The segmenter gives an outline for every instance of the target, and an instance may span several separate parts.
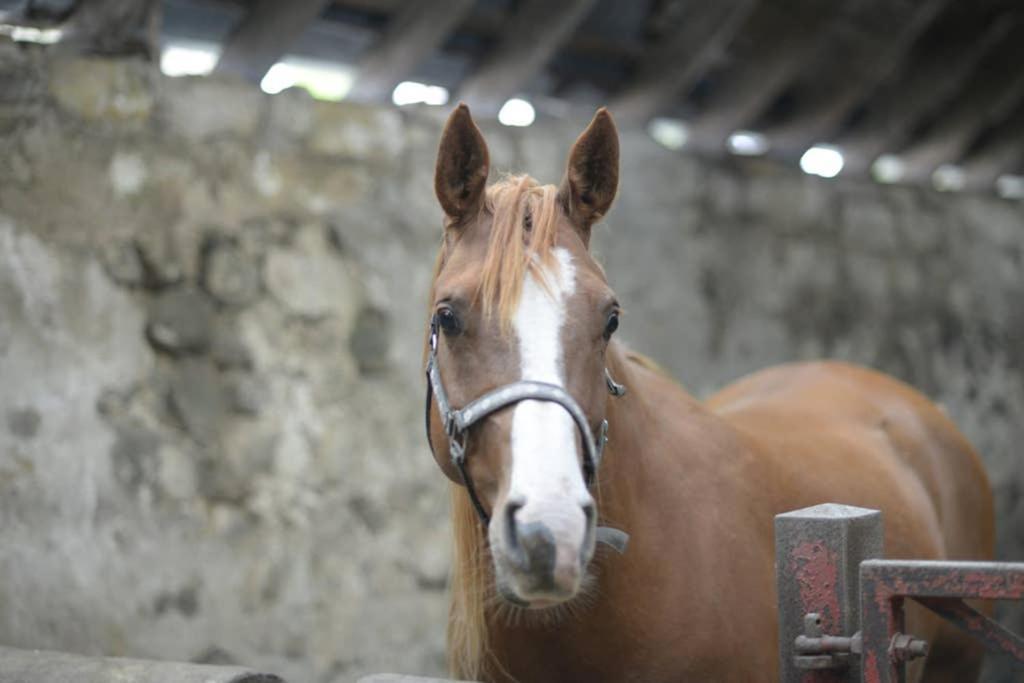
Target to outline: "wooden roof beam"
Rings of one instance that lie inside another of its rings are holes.
[[[271,67],[282,58],[303,32],[321,13],[331,0],[256,0],[248,13],[235,28],[224,44],[215,72],[239,75],[252,82],[259,83]]]
[[[845,160],[843,175],[862,175],[867,173],[876,158],[885,153],[898,151],[905,143],[915,124],[943,103],[952,99],[974,72],[978,64],[992,48],[1003,40],[1012,27],[1011,20],[997,21],[980,33],[980,39],[974,39],[974,30],[964,30],[968,43],[952,43],[943,40],[926,44],[907,59],[906,67],[877,89],[869,102],[865,116],[853,127],[834,138],[833,142],[843,149]],[[964,21],[954,13],[948,19]]]
[[[510,18],[493,51],[483,59],[477,70],[467,78],[460,88],[460,97],[478,112],[485,114],[495,114],[505,101],[519,92],[540,71],[583,20],[594,5],[596,0],[563,0],[554,4],[548,0],[525,0],[519,10]]]
[[[991,190],[998,177],[1004,174],[1012,174],[1019,170],[1024,160],[1024,102],[1022,102],[1014,113],[987,134],[982,144],[968,154],[961,164],[965,175],[966,188],[976,190]]]
[[[697,118],[691,122],[688,146],[700,152],[720,154],[730,133],[751,124],[778,94],[806,64],[817,47],[829,15],[829,3],[799,1],[786,3],[768,2],[759,4],[745,28],[743,39],[752,48],[734,56],[738,65],[725,72]]]
[[[828,59],[819,60],[819,66],[804,79],[794,99],[794,105],[784,120],[773,125],[757,126],[758,131],[766,135],[774,149],[792,157],[798,156],[814,143],[829,141],[853,109],[888,76],[899,68],[916,40],[950,0],[924,0],[918,3],[878,3],[850,4],[846,19],[835,37],[826,47]]]
[[[636,75],[627,87],[613,98],[610,108],[618,119],[629,122],[644,122],[672,105],[675,100],[686,95],[719,57],[753,10],[757,0],[739,0],[717,1],[712,0],[696,6],[675,31],[665,36],[649,52],[637,66]]]
[[[371,47],[360,60],[354,85],[348,96],[352,99],[363,101],[382,101],[387,99],[396,84],[414,72],[418,65],[440,47],[451,33],[469,13],[474,4],[474,0],[407,0],[390,20],[378,42]]]
[[[956,96],[924,135],[899,153],[906,169],[904,179],[911,182],[927,180],[935,169],[942,164],[959,162],[971,144],[985,128],[1001,123],[1024,101],[1024,71],[1019,68],[1024,59],[1024,19],[1018,21],[1002,44],[978,65],[975,76]]]

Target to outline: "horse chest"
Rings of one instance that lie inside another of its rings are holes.
[[[648,584],[637,584],[626,574],[619,576],[624,582],[604,581],[599,602],[577,618],[546,628],[504,626],[494,632],[492,645],[501,665],[520,681],[543,682],[569,681],[671,683],[765,680],[764,671],[775,671],[775,612],[770,589],[760,596],[750,594],[751,584],[746,576],[725,570],[685,578],[675,570],[648,577]],[[771,573],[770,559],[761,566],[756,573]],[[730,582],[748,581],[743,590]]]

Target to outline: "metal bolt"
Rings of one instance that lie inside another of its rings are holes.
[[[928,655],[929,647],[927,641],[920,639],[908,634],[897,633],[893,637],[890,644],[890,655],[894,662],[905,662]]]

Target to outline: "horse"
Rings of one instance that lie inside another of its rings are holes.
[[[542,185],[528,175],[507,176],[489,186],[489,150],[467,107],[461,103],[449,116],[441,137],[435,171],[435,191],[445,217],[430,295],[429,331],[423,347],[427,375],[427,436],[437,464],[451,481],[453,552],[448,640],[448,666],[456,678],[486,681],[688,682],[777,680],[777,613],[774,575],[773,516],[827,501],[880,509],[886,522],[886,556],[895,558],[986,559],[993,555],[994,515],[990,485],[977,453],[943,411],[910,386],[876,371],[837,361],[794,362],[755,372],[700,402],[655,364],[615,339],[623,310],[590,248],[593,225],[608,212],[618,188],[619,140],[614,120],[601,108],[572,146],[560,185]],[[928,658],[912,665],[909,680],[975,681],[982,654],[969,638],[908,605],[908,631],[932,644]]]

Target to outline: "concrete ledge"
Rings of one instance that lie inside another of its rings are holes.
[[[200,665],[185,663],[83,656],[51,651],[25,650],[0,647],[0,681],[7,683],[285,683],[275,675],[258,673],[243,668]]]
[[[458,681],[451,679],[430,678],[397,674],[385,674],[372,674],[358,679],[357,683],[471,683],[466,681]]]

